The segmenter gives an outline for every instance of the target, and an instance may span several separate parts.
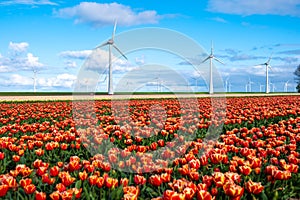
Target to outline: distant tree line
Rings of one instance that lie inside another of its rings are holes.
[[[300,64],[299,64],[294,73],[295,77],[296,75],[295,80],[297,81],[297,85],[296,88],[299,94],[300,92]]]

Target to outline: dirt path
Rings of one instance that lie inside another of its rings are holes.
[[[256,94],[243,93],[245,94],[215,94],[211,95],[207,94],[181,94],[173,95],[175,94],[147,95],[94,95],[96,96],[90,95],[74,96],[70,95],[52,96],[0,96],[0,102],[9,101],[44,101],[65,100],[71,100],[84,98],[99,100],[103,99],[107,100],[112,99],[136,99],[157,98],[182,98],[187,97],[185,98],[200,97],[247,97],[268,96],[299,96],[300,98],[300,93],[276,93],[264,94],[260,94],[254,93]]]

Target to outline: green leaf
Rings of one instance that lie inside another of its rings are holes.
[[[82,184],[82,181],[80,180],[76,182],[75,187],[78,189],[80,189]]]
[[[260,195],[262,200],[268,200],[268,198],[264,191],[262,191],[262,193]]]

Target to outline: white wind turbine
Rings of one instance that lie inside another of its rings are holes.
[[[213,88],[213,71],[212,67],[213,63],[213,60],[215,60],[220,63],[224,65],[224,63],[219,60],[219,59],[214,56],[213,49],[213,42],[211,42],[211,52],[209,56],[201,62],[203,63],[207,61],[208,60],[210,60],[210,81],[209,90],[209,94],[213,94],[214,93]]]
[[[290,80],[289,80],[285,82],[284,87],[284,92],[288,92],[288,84]]]
[[[193,81],[194,79],[196,84],[195,87],[195,91],[197,91],[198,85],[198,80],[201,78],[199,77],[192,77]]]
[[[114,38],[116,29],[117,21],[115,21],[111,39],[110,39],[106,42],[102,44],[95,48],[100,48],[104,46],[108,45],[109,49],[109,71],[108,88],[108,94],[112,95],[113,93],[113,87],[112,70],[112,55],[111,50],[112,52],[112,47],[113,47],[127,60],[128,60],[127,58],[115,44],[114,42]]]
[[[252,92],[252,88],[251,85],[255,83],[254,82],[253,83],[249,77],[248,83],[246,85],[246,92],[248,92],[247,89],[247,85],[249,89],[249,92]]]
[[[259,87],[260,90],[258,91],[262,92],[262,88],[265,86],[259,82],[258,81]]]
[[[36,93],[36,85],[37,79],[36,74],[37,76],[37,70],[35,69],[33,69],[33,78],[32,76],[33,82],[33,92]]]
[[[229,86],[230,88],[229,76],[228,76],[225,81],[225,92],[231,91],[230,90]]]
[[[272,53],[271,55],[267,61],[267,62],[261,64],[259,65],[264,65],[266,68],[266,93],[269,93],[270,91],[269,75],[268,73],[270,67],[271,70],[270,62],[272,57]]]
[[[270,82],[270,87],[272,84],[272,92],[275,92],[276,87],[274,83]]]

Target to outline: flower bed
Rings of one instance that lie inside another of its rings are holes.
[[[87,102],[12,102],[0,103],[0,198],[7,199],[273,199],[286,199],[292,197],[299,198],[300,190],[299,158],[300,126],[300,99],[292,96],[279,97],[228,98],[226,108],[222,109],[222,105],[212,104],[211,99],[207,98],[177,100],[173,99],[147,99],[143,100],[117,101],[112,106],[111,101],[94,101],[94,108],[86,108]],[[221,132],[216,139],[207,140],[210,127],[222,127]],[[124,105],[129,103],[128,109]]]

